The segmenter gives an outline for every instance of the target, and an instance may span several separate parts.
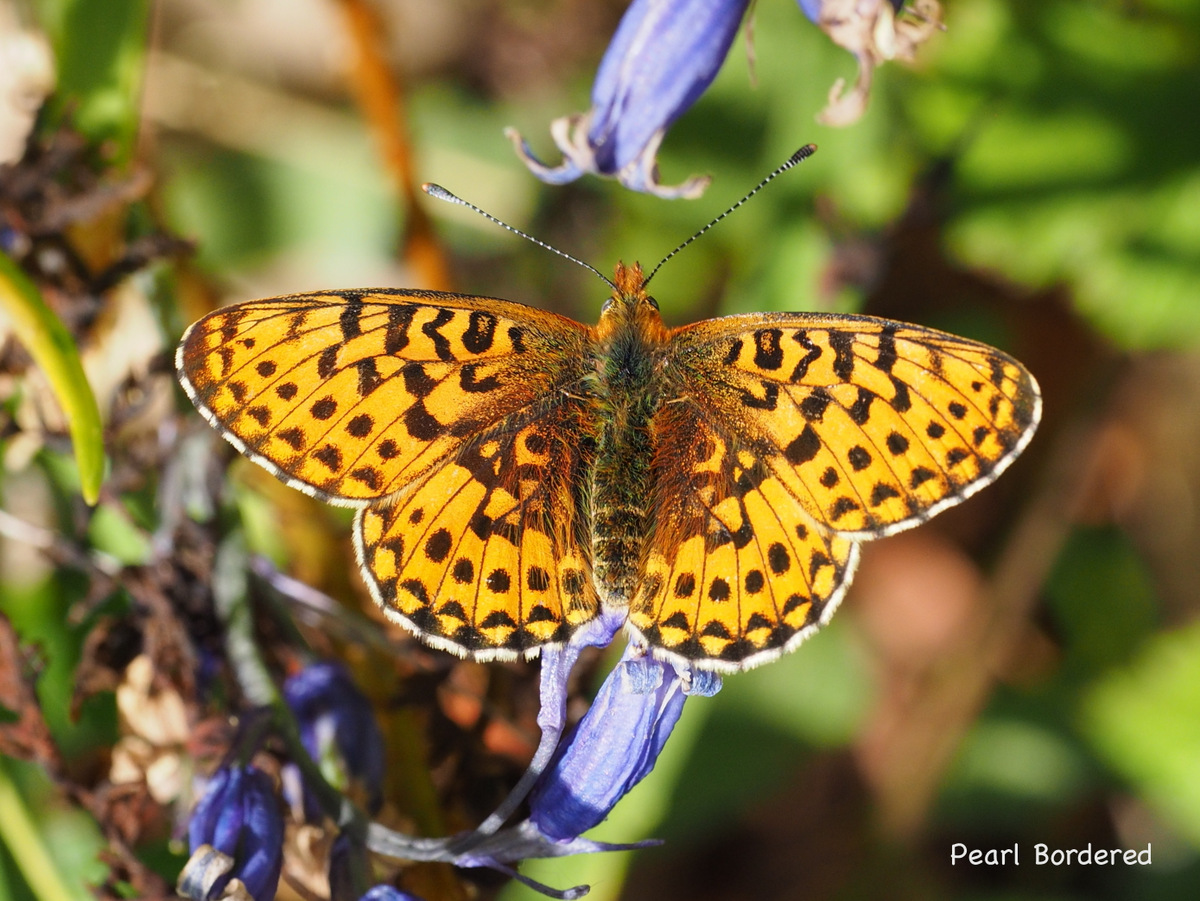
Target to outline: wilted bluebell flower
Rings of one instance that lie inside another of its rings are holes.
[[[192,812],[188,827],[189,845],[193,858],[181,879],[180,891],[187,897],[203,901],[219,898],[232,878],[240,880],[255,901],[273,901],[277,889],[282,863],[283,823],[274,783],[268,775],[252,766],[230,766],[219,769],[209,780],[204,793]],[[193,862],[204,860],[214,849],[223,859],[223,863],[209,868],[212,878],[197,877]],[[188,882],[189,870],[193,875],[192,882]]]
[[[846,92],[844,79],[838,79],[829,92],[828,104],[818,117],[823,124],[837,126],[852,124],[865,112],[874,70],[880,63],[895,59],[911,61],[917,49],[941,26],[941,9],[937,0],[913,0],[907,4],[902,0],[797,0],[805,15],[827,33],[832,41],[851,52],[858,60],[858,75],[854,86]]]
[[[308,666],[285,681],[283,694],[298,723],[302,742],[329,782],[338,789],[345,790],[351,780],[358,780],[367,790],[369,811],[374,812],[380,807],[384,766],[384,747],[381,733],[370,704],[340,663],[320,662]],[[319,819],[319,810],[310,795],[305,793],[306,816],[311,820]]]
[[[550,131],[564,159],[557,167],[541,163],[515,129],[507,132],[524,162],[537,177],[551,184],[565,184],[587,173],[616,177],[625,187],[666,198],[695,197],[701,194],[711,179],[695,176],[676,186],[661,186],[656,157],[666,131],[699,97],[717,76],[751,0],[632,0],[602,60],[592,90],[591,108],[586,112],[554,120]],[[804,14],[859,59],[859,75],[854,88],[845,93],[841,79],[831,90],[830,103],[818,118],[828,125],[846,125],[856,120],[864,110],[874,67],[887,59],[911,59],[916,48],[940,25],[940,10],[937,0],[913,0],[911,14],[897,16],[904,0],[796,0]]]

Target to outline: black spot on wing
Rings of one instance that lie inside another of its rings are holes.
[[[884,482],[877,482],[873,488],[869,501],[870,507],[876,507],[883,503],[887,500],[900,497],[900,491],[894,486]]]
[[[277,437],[294,450],[299,451],[304,446],[305,440],[305,434],[299,427],[291,427],[283,429],[276,433]]]
[[[899,456],[905,453],[909,447],[909,442],[908,438],[895,431],[891,431],[887,437],[885,443],[890,453],[894,456]]]
[[[784,455],[790,464],[799,465],[814,459],[821,447],[821,440],[811,425],[806,425],[803,431],[784,448]]]
[[[366,357],[361,359],[355,364],[358,374],[358,392],[361,397],[365,397],[375,390],[382,381],[373,357]]]
[[[918,466],[912,470],[909,483],[910,488],[915,489],[925,482],[936,477],[935,473],[926,467]]]
[[[361,318],[363,311],[363,303],[358,299],[346,301],[339,318],[339,323],[344,341],[349,341],[362,334],[361,323]]]
[[[427,397],[434,389],[439,382],[428,376],[422,364],[410,361],[405,363],[401,368],[400,373],[404,382],[406,392],[415,397],[422,398]]]
[[[792,337],[806,352],[794,369],[789,379],[794,383],[802,381],[806,375],[811,364],[821,356],[823,349],[812,341],[804,330],[798,330]]]
[[[854,336],[847,331],[829,331],[829,342],[835,353],[833,368],[834,374],[843,381],[847,381],[852,377],[855,363],[853,352]]]
[[[470,314],[468,327],[461,338],[465,348],[472,353],[477,354],[485,352],[492,347],[498,320],[494,315],[485,311],[474,311]]]
[[[337,362],[340,345],[334,343],[321,352],[318,358],[317,368],[319,377],[323,379],[329,379],[337,372]]]
[[[444,426],[428,411],[423,402],[418,402],[408,409],[404,416],[405,427],[410,435],[418,440],[431,441],[443,434]]]
[[[849,409],[849,416],[854,423],[861,426],[865,424],[870,418],[870,408],[872,403],[876,396],[874,393],[863,387],[859,387],[857,396],[855,402]]]
[[[524,330],[516,326],[513,326],[508,329],[508,335],[513,347],[515,353],[524,353],[527,349],[524,343]]]
[[[381,484],[380,471],[370,466],[364,466],[354,469],[349,473],[350,477],[366,486],[373,491],[378,490]]]
[[[809,422],[815,421],[819,422],[823,419],[824,413],[833,399],[826,389],[817,387],[800,403],[799,407],[802,414]]]
[[[363,438],[370,434],[374,426],[374,422],[371,416],[366,414],[361,414],[352,418],[346,425],[346,431],[352,436],[356,438]]]
[[[890,324],[883,327],[879,335],[878,356],[873,365],[881,371],[890,374],[898,358],[895,342],[896,327]]]
[[[772,372],[782,367],[783,355],[781,344],[782,331],[777,328],[757,329],[754,334],[755,340],[755,352],[754,363],[758,367]]]
[[[385,328],[384,353],[390,355],[395,355],[405,348],[409,342],[408,332],[416,312],[416,308],[410,305],[393,305],[388,308],[387,322]]]
[[[342,456],[340,450],[335,446],[331,444],[326,444],[314,452],[313,456],[334,474],[341,470],[342,463]]]
[[[898,379],[893,375],[889,375],[895,392],[893,397],[889,402],[895,411],[901,413],[907,412],[912,407],[908,385]]]
[[[681,573],[676,580],[674,588],[674,597],[683,598],[691,597],[695,593],[696,587],[696,581],[695,576],[691,573]]]
[[[485,393],[498,389],[501,385],[501,381],[494,375],[490,375],[478,380],[476,373],[480,363],[469,363],[460,368],[460,387],[465,391],[471,393]]]
[[[313,417],[319,420],[324,421],[330,419],[336,411],[338,406],[337,401],[331,396],[326,396],[313,403],[310,408],[310,412]]]
[[[453,540],[450,532],[444,528],[440,528],[432,533],[425,543],[425,554],[432,562],[439,563],[446,559],[453,546]]]
[[[742,404],[748,408],[772,411],[777,409],[779,390],[779,384],[762,381],[761,385],[763,389],[763,397],[758,397],[747,390],[742,389]]]
[[[743,346],[743,342],[740,338],[731,343],[730,348],[723,362],[727,366],[731,366],[736,363],[740,355]]]
[[[421,328],[422,333],[432,342],[435,353],[439,360],[446,362],[454,360],[451,348],[450,341],[439,331],[454,318],[454,313],[447,309],[439,309],[433,320],[424,324]]]

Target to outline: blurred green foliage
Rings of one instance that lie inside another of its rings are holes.
[[[1100,342],[1126,353],[1196,353],[1200,330],[1200,1],[948,0],[948,30],[923,50],[918,67],[885,66],[878,72],[870,109],[860,124],[836,131],[813,122],[835,77],[853,77],[853,62],[784,0],[759,0],[752,79],[739,42],[714,87],[672,131],[661,155],[665,182],[708,171],[715,184],[699,203],[664,203],[593,181],[547,190],[522,172],[500,130],[514,124],[542,151],[550,118],[584,108],[603,34],[566,77],[523,92],[488,94],[454,70],[413,80],[408,100],[421,174],[602,268],[636,258],[651,265],[800,145],[813,140],[821,152],[664,268],[654,287],[669,322],[752,310],[859,309],[870,288],[852,279],[828,281],[829,262],[841,240],[880,238],[903,215],[923,177],[945,165],[936,204],[949,257],[1026,295],[1062,287],[1075,315]],[[1137,537],[1119,526],[1080,527],[1069,536],[1041,593],[1040,625],[1054,638],[1057,656],[1036,678],[1000,685],[970,729],[940,790],[930,829],[939,863],[954,840],[1048,842],[1073,816],[1133,825],[1122,836],[1154,835],[1156,864],[1107,877],[1027,871],[1016,885],[964,884],[961,898],[1189,898],[1200,878],[1200,636],[1196,604],[1166,616],[1154,569]],[[149,163],[159,174],[157,202],[171,228],[197,241],[197,267],[213,283],[310,289],[379,283],[395,275],[395,202],[354,109],[310,97],[286,130],[249,149],[202,134],[166,131]],[[878,701],[872,657],[844,615],[791,657],[729,680],[715,700],[693,700],[657,769],[596,833],[611,842],[663,835],[670,844],[645,856],[685,854],[770,797],[813,760],[848,750]],[[121,165],[131,160],[140,128],[150,12],[149,0],[42,0],[34,5],[59,57],[60,91],[44,118],[47,131],[68,120]],[[110,695],[85,704],[78,722],[68,715],[73,673],[88,623],[70,620],[69,609],[87,590],[82,576],[60,569],[26,584],[0,573],[0,607],[45,663],[38,691],[55,738],[69,760],[115,740],[116,717]],[[471,214],[447,207],[433,211],[456,258],[461,290],[521,300],[593,321],[605,292],[593,277],[528,247]],[[30,773],[4,763],[73,888],[97,877],[95,829]],[[522,871],[558,886],[592,882],[594,899],[636,892],[625,854],[533,864]],[[149,528],[119,509],[102,507],[88,527],[89,546],[128,564],[145,560]],[[63,521],[74,485],[58,451],[44,450],[31,470],[3,476],[0,503],[13,496],[16,479],[32,483]],[[285,554],[266,501],[239,484],[250,542],[281,563]],[[0,848],[0,898],[34,898],[16,861]],[[1003,344],[986,312],[963,311],[969,332]],[[1058,416],[1086,415],[1070,397],[1047,395]],[[506,901],[534,896],[515,884],[504,891]]]

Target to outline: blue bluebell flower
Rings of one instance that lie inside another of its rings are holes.
[[[359,782],[366,790],[368,811],[376,812],[381,804],[385,751],[381,733],[370,704],[340,663],[320,662],[308,666],[285,681],[283,694],[299,725],[302,743],[332,786],[344,791],[353,780]],[[313,820],[321,818],[319,809],[311,795],[305,793],[306,818]]]
[[[605,681],[587,713],[561,742],[529,795],[530,817],[517,825],[466,843],[453,861],[460,866],[488,866],[521,878],[503,865],[523,859],[636,848],[658,843],[652,840],[628,844],[610,844],[581,838],[581,834],[604,820],[619,801],[652,770],[681,713],[688,694],[711,696],[720,689],[720,677],[710,672],[680,672],[673,664],[647,655],[645,648],[631,644]]]
[[[539,723],[543,736],[529,769],[504,803],[475,830],[446,839],[414,839],[372,824],[366,844],[377,854],[411,860],[441,860],[462,867],[485,867],[501,871],[554,898],[581,898],[587,891],[586,885],[557,891],[520,875],[512,866],[525,859],[640,848],[659,843],[653,839],[623,845],[584,839],[581,834],[603,820],[624,795],[652,770],[690,695],[712,696],[722,685],[717,674],[683,668],[651,656],[643,646],[631,644],[604,683],[587,713],[567,736],[563,735],[568,677],[583,648],[606,646],[625,623],[623,610],[606,611],[575,633],[566,645],[543,650]],[[511,826],[503,826],[527,794],[531,805],[529,817]]]
[[[192,811],[188,831],[190,852],[197,858],[215,849],[225,862],[213,872],[214,876],[192,887],[187,896],[207,901],[219,897],[231,879],[239,879],[255,901],[273,901],[281,872],[284,829],[275,785],[267,774],[252,766],[230,766],[219,769],[209,780],[203,795]]]
[[[550,130],[565,160],[554,168],[538,161],[520,135],[510,129],[509,135],[522,158],[537,177],[551,184],[567,183],[587,173],[616,177],[625,187],[666,198],[699,197],[711,179],[695,176],[676,186],[660,185],[656,155],[667,128],[694,103],[715,78],[734,39],[751,0],[634,0],[625,14],[601,62],[592,90],[592,107],[587,113],[556,119]]]
[[[558,841],[570,841],[602,821],[621,798],[651,771],[683,710],[688,694],[714,695],[720,687],[719,677],[709,672],[694,672],[688,685],[673,664],[646,655],[644,650],[630,645],[607,678],[584,717],[560,745],[553,761],[530,794],[530,822],[544,835]]]
[[[551,125],[551,134],[564,160],[554,167],[539,161],[521,135],[511,128],[507,133],[523,161],[537,177],[550,184],[564,184],[589,173],[616,178],[624,187],[666,198],[699,197],[711,179],[696,175],[673,187],[660,184],[656,156],[667,129],[698,99],[715,78],[750,4],[750,0],[632,0],[599,66],[592,91],[591,108],[585,113],[558,118]],[[859,60],[859,76],[850,92],[839,79],[831,91],[829,104],[817,119],[828,125],[848,125],[863,114],[875,65],[887,59],[911,59],[917,46],[941,25],[938,0],[914,0],[904,16],[898,16],[904,0],[796,0],[804,14]]]

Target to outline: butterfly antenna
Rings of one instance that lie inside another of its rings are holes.
[[[669,253],[658,263],[641,284],[644,289],[664,264],[740,207],[777,177],[800,163],[816,152],[818,146],[810,143],[800,148],[788,159],[739,200]]]
[[[594,273],[616,292],[617,287],[610,279],[593,266],[501,220],[475,205],[457,196],[441,186],[434,183],[425,183],[421,186],[425,193],[434,198],[467,207],[497,225],[535,244]]]

